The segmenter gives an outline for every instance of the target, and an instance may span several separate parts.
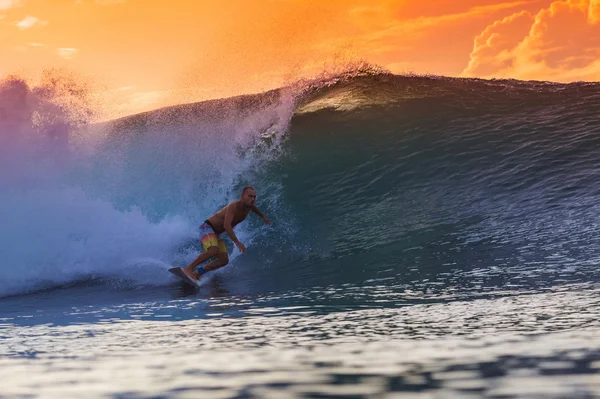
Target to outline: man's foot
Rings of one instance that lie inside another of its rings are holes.
[[[186,268],[182,268],[182,270],[186,276],[187,276],[193,280],[196,281],[200,280],[199,279],[199,273],[196,271],[189,273],[187,269]],[[198,277],[195,276],[197,275]]]

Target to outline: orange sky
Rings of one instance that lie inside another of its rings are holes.
[[[56,67],[74,71],[92,84],[112,116],[148,110],[168,104],[255,92],[277,87],[330,65],[360,59],[385,67],[395,73],[410,72],[452,76],[501,77],[569,82],[576,80],[600,81],[600,0],[430,0],[227,0],[0,0],[0,77],[14,73],[34,80],[41,70]]]

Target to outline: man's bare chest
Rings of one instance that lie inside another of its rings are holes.
[[[238,224],[246,219],[250,211],[251,210],[238,210],[234,215],[232,224],[234,225]]]

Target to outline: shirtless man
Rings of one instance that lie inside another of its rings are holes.
[[[225,266],[229,262],[227,249],[224,240],[218,236],[225,231],[229,237],[243,254],[246,250],[245,246],[237,239],[233,229],[236,225],[245,220],[251,210],[264,220],[264,222],[270,225],[270,221],[260,211],[254,204],[256,200],[256,191],[251,187],[245,187],[242,191],[241,199],[230,203],[209,218],[200,226],[201,236],[200,240],[204,250],[194,261],[183,269],[184,273],[193,279],[198,280],[205,273]],[[212,261],[206,265],[195,270],[194,269],[210,257]]]

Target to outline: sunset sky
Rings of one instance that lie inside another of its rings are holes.
[[[115,115],[133,113],[170,104],[267,90],[353,60],[362,60],[385,67],[394,73],[411,72],[463,77],[504,77],[528,80],[575,81],[600,81],[600,0],[531,0],[513,1],[491,0],[328,0],[46,0],[0,0],[0,78],[11,74],[25,77],[33,84],[43,69],[64,68],[90,83]]]

